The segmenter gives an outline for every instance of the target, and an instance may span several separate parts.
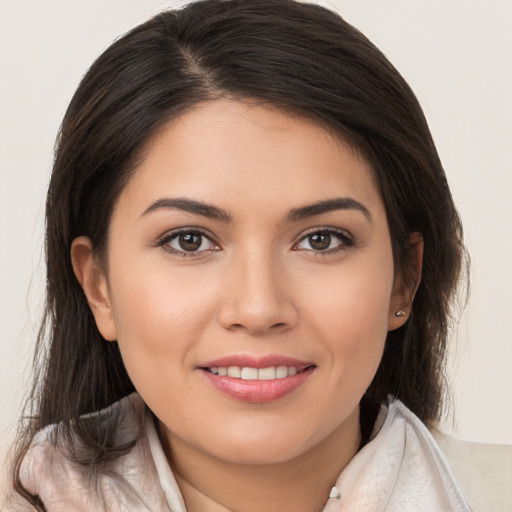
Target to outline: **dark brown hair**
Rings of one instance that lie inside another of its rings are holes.
[[[319,6],[286,0],[203,0],[181,9],[162,12],[116,41],[97,60],[84,77],[67,110],[59,135],[46,206],[47,309],[37,345],[34,386],[30,400],[30,420],[21,433],[14,475],[17,490],[42,511],[45,507],[25,491],[19,481],[19,466],[35,432],[50,424],[61,423],[60,432],[75,433],[90,450],[89,465],[97,467],[123,450],[110,442],[111,436],[103,427],[80,419],[81,415],[106,407],[134,390],[115,343],[108,343],[101,337],[70,263],[70,247],[75,236],[88,235],[99,255],[107,248],[109,220],[119,194],[143,155],[145,146],[160,126],[201,102],[222,98],[253,99],[310,118],[332,129],[359,151],[371,164],[386,207],[397,279],[413,288],[416,280],[411,233],[420,232],[425,240],[422,277],[408,322],[388,335],[382,362],[366,395],[382,404],[389,394],[396,396],[425,422],[440,418],[444,388],[443,373],[450,308],[463,264],[462,229],[435,146],[417,100],[400,74],[368,39],[339,16]]]

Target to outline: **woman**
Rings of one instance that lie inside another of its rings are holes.
[[[20,440],[14,473],[16,494],[11,501],[13,510],[27,502],[35,510],[410,510],[470,510],[425,426],[438,419],[442,408],[443,368],[449,309],[463,264],[462,229],[429,130],[415,97],[395,69],[365,37],[334,14],[317,6],[284,0],[242,1],[209,0],[160,14],[114,43],[93,65],[76,92],[63,121],[47,200],[48,358],[36,377],[34,419]],[[44,351],[43,329],[38,351]]]

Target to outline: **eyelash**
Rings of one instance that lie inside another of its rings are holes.
[[[336,247],[329,249],[323,250],[305,249],[315,254],[315,256],[328,256],[354,247],[355,243],[351,235],[347,231],[325,226],[327,227],[316,227],[302,235],[298,242],[293,245],[293,250],[301,250],[299,249],[295,249],[298,245],[313,235],[327,235],[336,237],[340,242]]]
[[[158,240],[156,245],[163,248],[167,252],[171,254],[178,254],[184,257],[197,257],[202,255],[206,252],[221,250],[211,235],[198,228],[182,228],[182,229],[165,234]],[[337,252],[349,249],[355,245],[354,241],[349,233],[343,230],[330,227],[316,227],[303,235],[293,246],[292,250],[299,251],[298,246],[310,237],[314,235],[327,235],[336,237],[341,242],[336,247],[324,250],[304,249],[313,253],[317,256],[327,256]],[[207,239],[211,243],[218,248],[190,251],[175,249],[169,246],[172,241],[185,234],[198,235]]]
[[[157,246],[163,248],[167,252],[171,254],[178,254],[184,257],[197,257],[202,255],[202,253],[209,251],[216,251],[221,249],[209,249],[200,251],[198,250],[194,251],[178,250],[169,246],[170,243],[181,235],[191,234],[203,237],[213,244],[218,247],[218,244],[214,241],[212,236],[198,228],[183,228],[164,235],[157,241]]]

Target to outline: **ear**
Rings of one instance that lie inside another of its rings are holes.
[[[390,304],[390,309],[388,313],[388,331],[394,330],[400,327],[406,322],[410,315],[413,300],[421,280],[424,244],[422,233],[415,232],[410,235],[410,245],[411,257],[414,261],[416,273],[416,279],[415,283],[404,283],[399,280],[395,283]]]
[[[101,269],[95,257],[91,240],[87,237],[83,236],[77,238],[72,242],[71,251],[71,256],[72,264],[75,275],[81,286],[86,296],[89,305],[93,314],[99,331],[106,340],[113,341],[117,339],[117,335],[107,281],[105,274]]]

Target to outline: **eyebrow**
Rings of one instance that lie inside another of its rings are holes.
[[[141,218],[159,209],[172,209],[179,210],[203,216],[204,217],[228,223],[233,221],[233,216],[224,210],[210,204],[183,198],[161,198],[153,203],[142,213]],[[362,212],[371,223],[372,217],[370,212],[364,205],[352,198],[346,197],[326,200],[294,209],[291,210],[284,218],[284,222],[296,222],[311,217],[338,210],[356,210]]]
[[[362,212],[367,218],[370,223],[372,222],[372,217],[370,212],[364,205],[352,198],[348,197],[341,198],[335,198],[318,202],[316,203],[291,210],[285,217],[285,222],[294,222],[333,211],[340,210],[356,210]]]
[[[183,198],[162,198],[153,203],[142,213],[141,218],[159,209],[171,209],[180,210],[203,216],[204,217],[225,222],[232,222],[233,218],[229,213],[213,205],[192,200]]]

